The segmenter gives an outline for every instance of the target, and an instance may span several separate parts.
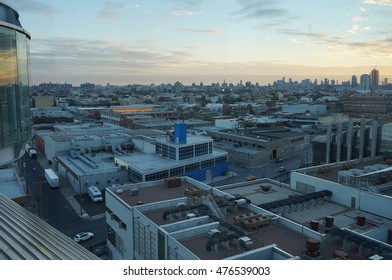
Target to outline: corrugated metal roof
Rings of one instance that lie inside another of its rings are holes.
[[[99,258],[89,251],[47,223],[20,206],[10,199],[0,193],[0,260],[99,260]]]

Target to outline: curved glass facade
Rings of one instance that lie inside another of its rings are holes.
[[[0,166],[5,164],[17,158],[21,152],[23,144],[30,138],[31,134],[30,101],[29,103],[29,71],[28,67],[29,55],[29,46],[30,36],[21,26],[18,19],[19,16],[17,12],[8,6],[0,3]]]

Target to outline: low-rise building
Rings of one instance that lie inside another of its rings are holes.
[[[108,227],[108,238],[107,245],[110,259],[161,260],[267,260],[302,259],[308,260],[351,259],[391,259],[392,241],[390,237],[392,221],[388,216],[379,216],[380,212],[390,208],[384,208],[384,199],[380,200],[380,205],[374,202],[378,199],[366,202],[376,208],[380,208],[377,212],[354,209],[339,202],[343,199],[351,200],[343,185],[341,190],[336,189],[332,190],[320,188],[321,182],[315,178],[316,191],[307,193],[301,192],[273,180],[265,179],[213,188],[188,177],[179,177],[158,181],[114,186],[106,191],[106,220]]]
[[[239,130],[235,129],[206,129],[207,135],[211,136],[214,140],[214,144],[218,148],[228,152],[229,161],[230,163],[250,166],[258,165],[270,162],[280,158],[296,154],[303,151],[303,158],[299,159],[304,163],[307,162],[306,156],[306,152],[309,147],[309,135],[304,133],[291,131],[287,128],[253,128],[249,129],[243,129]]]
[[[115,157],[116,164],[123,167],[128,170],[130,182],[139,182],[159,180],[170,177],[177,176],[188,176],[201,181],[211,178],[220,176],[224,174],[228,171],[228,161],[226,152],[213,149],[213,140],[209,137],[194,135],[187,135],[185,123],[178,123],[174,125],[174,131],[169,131],[165,138],[150,139],[142,137],[134,138],[133,142],[137,151],[131,154],[119,155]]]

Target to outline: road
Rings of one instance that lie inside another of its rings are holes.
[[[44,169],[41,165],[38,160],[31,159],[27,154],[22,159],[22,171],[26,179],[27,190],[30,195],[30,199],[28,203],[27,208],[33,213],[37,215],[64,234],[71,238],[77,233],[83,231],[89,231],[94,233],[95,237],[87,241],[80,243],[85,247],[91,246],[106,241],[106,223],[104,217],[86,220],[80,218],[59,189],[64,186],[60,184],[60,188],[51,188],[46,181],[44,174]],[[105,209],[104,204],[96,205],[88,205],[93,203],[84,197],[81,203],[85,204],[85,209],[94,209],[94,214],[98,213],[104,213]]]
[[[234,172],[238,175],[224,180],[213,182],[214,186],[220,186],[225,185],[242,182],[245,182],[247,176],[252,175],[256,177],[256,179],[268,178],[272,178],[280,175],[280,174],[285,172],[279,172],[279,167],[284,167],[288,170],[286,172],[290,172],[291,170],[296,169],[300,167],[300,162],[297,156],[291,156],[286,158],[283,158],[281,162],[277,163],[273,162],[274,163],[268,163],[258,166],[251,167],[247,166],[229,165],[229,170]]]
[[[64,234],[72,238],[76,233],[84,231],[94,232],[95,237],[87,241],[81,242],[81,245],[87,248],[106,241],[107,233],[105,218],[103,214],[105,211],[105,202],[93,203],[87,195],[82,195],[81,200],[79,196],[76,197],[77,201],[81,201],[83,209],[92,217],[99,217],[91,219],[82,219],[78,214],[71,206],[60,190],[65,187],[63,180],[60,180],[60,188],[53,189],[48,184],[44,176],[44,169],[38,160],[31,159],[27,154],[22,159],[22,171],[26,179],[27,189],[30,195],[30,200],[27,207],[30,211],[37,215]],[[283,158],[281,163],[269,163],[259,166],[249,167],[230,165],[229,169],[238,175],[221,181],[212,182],[213,186],[219,186],[246,181],[246,177],[253,175],[257,179],[274,177],[280,175],[279,167],[285,167],[288,172],[299,167],[300,163],[297,156],[290,156],[292,157]]]

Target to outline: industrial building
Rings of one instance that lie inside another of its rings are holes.
[[[65,153],[69,154],[71,150],[86,152],[107,151],[111,151],[113,147],[124,144],[130,144],[132,136],[141,135],[152,137],[165,135],[165,133],[161,131],[151,130],[132,130],[111,124],[99,122],[93,123],[69,124],[58,124],[51,126],[49,130],[35,130],[34,139],[35,144],[45,156],[49,164],[54,166],[52,167],[57,170],[57,163],[54,156]]]
[[[187,177],[172,177],[164,180],[134,184],[114,186],[106,190],[106,220],[108,227],[108,237],[107,246],[110,259],[195,260],[279,260],[382,259],[391,259],[392,245],[392,220],[387,211],[391,205],[391,197],[383,198],[374,194],[374,198],[365,203],[364,208],[352,208],[346,204],[341,204],[342,199],[350,201],[351,187],[344,185],[332,189],[325,185],[322,180],[314,177],[296,189],[295,184],[291,187],[269,179],[264,179],[214,188]],[[307,189],[304,193],[305,184],[314,186],[314,191]],[[298,174],[306,176],[306,170],[297,170]],[[303,179],[295,175],[296,180]]]
[[[138,105],[120,106],[111,106],[108,110],[102,111],[100,116],[101,120],[109,122],[118,125],[126,127],[135,128],[141,128],[139,127],[133,127],[132,124],[133,123],[132,118],[138,116],[148,116],[156,118],[167,119],[177,119],[179,116],[177,112],[173,111],[167,111],[165,107],[160,105],[136,104]]]
[[[115,184],[122,184],[128,182],[128,173],[123,169],[115,165],[114,158],[115,154],[107,152],[87,153],[72,151],[67,155],[60,155],[56,156],[56,161],[58,165],[58,171],[61,176],[67,180],[77,194],[78,193],[83,194],[88,192],[88,188],[95,185],[98,189],[102,190]]]
[[[223,175],[228,169],[227,152],[213,150],[213,140],[209,137],[194,135],[187,136],[186,123],[175,124],[174,129],[168,132],[146,129],[132,130],[106,123],[93,123],[91,124],[69,125],[57,125],[53,127],[53,131],[40,131],[35,136],[36,144],[44,154],[49,164],[65,178],[77,193],[87,193],[88,187],[96,185],[101,190],[114,184],[121,184],[127,182],[138,182],[158,180],[173,176],[187,175],[201,181]]]
[[[119,155],[115,157],[116,164],[125,168],[128,172],[130,181],[134,183],[158,180],[175,176],[188,176],[200,181],[223,175],[228,171],[228,161],[226,152],[213,149],[213,140],[209,137],[194,135],[187,135],[187,127],[185,123],[175,123],[173,131],[169,131],[165,138],[152,140],[142,137],[132,139],[136,149],[140,151],[131,154]]]
[[[360,119],[354,119],[350,118],[348,122],[330,123],[327,126],[327,134],[315,137],[312,142],[313,158],[313,165],[344,161],[367,157],[374,157],[383,153],[388,147],[391,142],[383,143],[383,134],[387,135],[389,134],[388,125],[383,125],[378,120]]]
[[[302,163],[309,162],[305,155],[309,147],[309,135],[305,133],[291,131],[289,128],[267,128],[227,129],[205,128],[206,133],[213,138],[215,147],[223,150],[228,153],[229,163],[250,166],[254,166],[273,161],[279,158],[289,156],[303,152],[303,158],[299,158]]]
[[[366,96],[358,94],[341,98],[341,102],[343,106],[344,113],[349,115],[350,117],[365,118],[376,118],[382,116],[386,117],[391,115],[392,109],[392,99],[390,95],[376,96]]]
[[[74,115],[69,112],[58,107],[47,107],[45,108],[34,108],[31,110],[33,123],[36,124],[62,123],[73,123],[74,119]]]

